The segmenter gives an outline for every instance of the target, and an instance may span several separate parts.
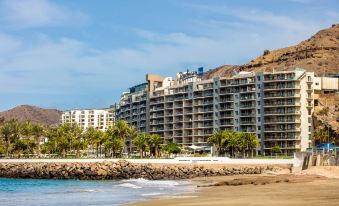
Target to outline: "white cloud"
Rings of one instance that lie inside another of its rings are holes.
[[[84,14],[78,11],[74,10],[72,11],[61,7],[47,0],[22,0],[24,1],[16,0],[0,0],[0,19],[2,19],[2,22],[5,22],[15,27],[24,28],[46,26],[64,24],[69,24],[69,22],[74,22],[81,23],[86,21],[88,17]]]
[[[20,48],[21,44],[21,41],[9,35],[0,32],[0,55],[5,55],[7,54],[5,53],[11,52]],[[1,60],[1,56],[0,57]]]
[[[195,35],[178,31],[163,33],[145,30],[136,30],[136,34],[145,39],[141,43],[128,47],[116,48],[101,50],[79,40],[62,37],[52,41],[45,33],[35,42],[28,42],[22,41],[16,37],[5,33],[0,33],[0,53],[6,53],[6,55],[0,55],[0,94],[8,93],[41,94],[62,98],[60,105],[70,105],[78,98],[77,103],[79,107],[91,105],[97,105],[98,97],[92,98],[96,95],[106,99],[118,99],[120,92],[135,84],[143,82],[146,73],[158,73],[164,75],[173,75],[178,71],[196,68],[202,66],[209,69],[224,64],[240,64],[245,63],[256,55],[260,55],[264,49],[271,49],[288,46],[309,37],[319,29],[326,26],[322,20],[309,19],[301,15],[297,18],[283,15],[279,15],[256,9],[231,9],[220,7],[195,6],[195,8],[225,16],[228,18],[206,19],[196,19],[191,21],[194,27],[200,29]],[[62,13],[56,12],[50,17],[28,17],[29,21],[17,20],[17,24],[29,26],[43,26],[65,21],[70,16],[62,10],[58,9]],[[52,99],[48,102],[54,102],[58,100]],[[337,14],[330,13],[333,17]],[[85,95],[87,101],[83,101]]]

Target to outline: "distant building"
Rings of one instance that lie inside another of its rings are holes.
[[[81,128],[86,129],[90,127],[96,128],[101,130],[104,131],[108,128],[113,126],[115,122],[115,107],[110,107],[112,108],[96,109],[77,109],[65,111],[62,114],[61,120],[62,124],[68,123],[73,124],[78,124]]]
[[[117,118],[125,120],[136,127],[139,131],[154,134],[158,134],[167,142],[175,142],[185,147],[190,145],[209,146],[206,139],[218,130],[229,130],[255,133],[261,142],[258,152],[267,155],[271,153],[271,148],[276,145],[280,146],[284,155],[292,155],[297,151],[304,151],[311,146],[312,130],[312,121],[314,90],[313,83],[315,74],[299,68],[291,71],[254,72],[241,72],[230,78],[218,78],[202,80],[200,75],[195,72],[186,72],[178,73],[176,79],[154,75],[147,75],[145,83],[133,87],[127,92],[122,94],[117,111]]]

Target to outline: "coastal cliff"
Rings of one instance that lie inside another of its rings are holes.
[[[141,178],[153,180],[166,179],[188,179],[196,177],[233,175],[246,174],[260,174],[266,170],[275,170],[279,167],[267,166],[255,166],[233,167],[206,167],[198,165],[166,165],[144,164],[133,164],[127,161],[123,160],[122,161],[114,162],[107,161],[94,163],[35,163],[0,163],[0,177],[11,178],[23,178],[46,179],[70,179],[91,180],[122,179]]]

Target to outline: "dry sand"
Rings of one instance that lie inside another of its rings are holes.
[[[193,182],[201,186],[209,186],[207,187],[197,187],[196,193],[179,195],[174,197],[165,197],[132,204],[134,206],[172,205],[179,206],[187,206],[200,205],[205,206],[232,205],[305,205],[309,206],[330,205],[339,205],[339,167],[315,167],[308,170],[295,174],[272,174],[237,176],[211,177],[194,179]]]

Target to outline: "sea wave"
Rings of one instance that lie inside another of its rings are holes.
[[[143,187],[130,183],[121,183],[123,184],[119,184],[118,186],[123,187],[136,189],[140,189]]]
[[[188,182],[181,181],[181,182],[176,181],[172,180],[149,180],[141,178],[137,179],[122,180],[124,181],[122,182],[132,183],[141,186],[154,186],[171,187],[175,187],[175,186],[188,184]]]
[[[141,196],[157,196],[165,194],[166,193],[144,193],[146,194],[141,194]]]

